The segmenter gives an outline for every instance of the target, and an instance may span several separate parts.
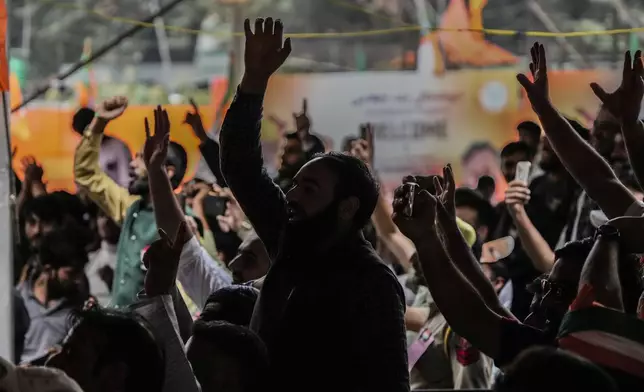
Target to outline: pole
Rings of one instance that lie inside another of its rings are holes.
[[[17,227],[14,218],[14,207],[15,195],[13,179],[13,173],[11,169],[11,152],[9,128],[9,93],[7,84],[6,91],[0,91],[2,116],[0,122],[0,222],[4,222],[5,228],[0,231],[0,249],[5,249],[0,264],[0,356],[13,362],[13,321],[14,317],[13,310],[14,303],[13,298],[13,265],[14,261],[13,254],[14,247],[13,242],[14,231]],[[5,27],[0,25],[0,29],[4,28],[4,42],[0,42],[2,47],[0,60],[8,66],[4,69],[8,71],[9,56],[8,55],[9,35],[7,34],[9,30],[7,12],[9,0],[0,0],[0,8],[3,14],[4,20],[0,20],[0,23],[6,23]]]
[[[175,87],[174,85],[170,85],[172,72],[172,59],[166,31],[165,28],[165,23],[162,17],[158,17],[154,19],[155,32],[156,34],[158,48],[162,66],[163,79],[166,85],[165,87],[174,92]],[[152,0],[150,3],[151,12],[157,12],[160,7],[160,0]]]
[[[146,25],[152,23],[157,18],[165,14],[184,1],[185,0],[175,0],[160,8],[156,13],[155,13],[143,20],[138,24],[129,29],[95,52],[88,58],[77,63],[69,69],[56,77],[56,81],[62,81],[75,73],[83,67],[101,57],[117,46],[123,41],[147,27]],[[44,94],[49,90],[50,86],[48,83],[47,85],[41,87],[19,105],[11,110],[12,113],[18,111]]]

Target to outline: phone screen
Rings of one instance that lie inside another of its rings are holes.
[[[212,218],[216,219],[217,216],[224,215],[226,211],[227,202],[229,198],[217,196],[206,196],[203,201],[203,206],[204,212],[207,218]]]

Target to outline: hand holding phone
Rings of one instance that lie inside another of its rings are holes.
[[[520,181],[527,184],[529,179],[530,172],[531,166],[531,162],[527,161],[521,161],[517,163],[516,170],[515,180]]]

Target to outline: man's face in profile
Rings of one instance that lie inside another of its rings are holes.
[[[141,151],[135,155],[134,159],[130,163],[129,169],[130,182],[128,188],[130,194],[137,195],[145,195],[149,193],[148,176],[147,170],[144,162],[143,157]]]
[[[286,196],[288,207],[289,221],[294,222],[304,221],[323,213],[331,205],[335,198],[335,185],[337,182],[337,177],[321,160],[325,158],[317,158],[304,165],[294,178],[293,187],[287,192]]]

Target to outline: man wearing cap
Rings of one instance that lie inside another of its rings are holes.
[[[141,153],[137,153],[130,165],[130,182],[128,188],[121,187],[99,167],[99,153],[104,132],[109,122],[121,116],[127,108],[127,97],[114,97],[104,102],[96,108],[95,118],[83,134],[81,141],[76,150],[74,164],[74,174],[77,185],[115,222],[121,226],[121,233],[117,248],[117,264],[113,283],[111,307],[120,308],[128,306],[137,301],[137,294],[143,287],[144,271],[141,260],[143,250],[157,239],[157,227],[150,197],[150,190],[147,171]],[[179,144],[171,142],[164,165],[174,190],[180,185],[187,169],[187,154]],[[184,249],[187,257],[196,258],[205,265],[210,258],[198,243],[189,242],[189,244],[200,249]],[[230,284],[230,279],[223,270],[217,270],[215,274],[209,275],[217,279],[215,286],[224,286]]]

